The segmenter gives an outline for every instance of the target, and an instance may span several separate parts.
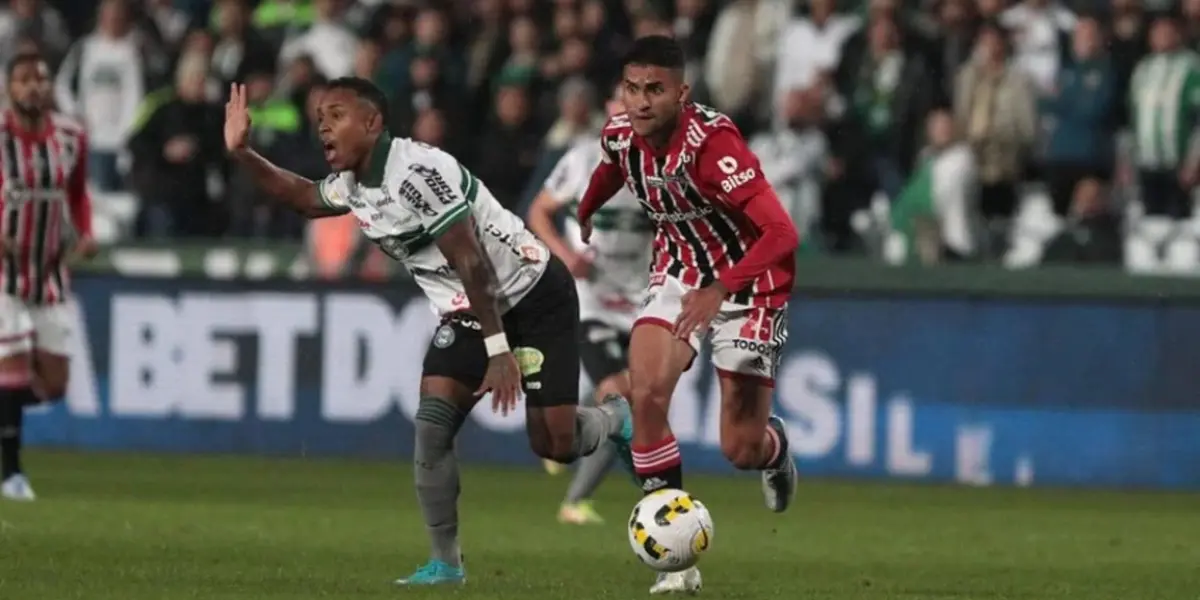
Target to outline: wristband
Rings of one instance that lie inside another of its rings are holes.
[[[510,348],[505,333],[498,333],[484,338],[484,342],[488,357],[490,358],[510,352]]]

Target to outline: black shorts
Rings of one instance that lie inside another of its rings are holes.
[[[589,320],[581,322],[580,354],[584,370],[595,386],[605,379],[621,372],[628,368],[628,349],[630,341],[630,334],[598,320]]]
[[[502,316],[502,322],[509,344],[521,365],[523,389],[528,407],[546,407],[577,404],[580,376],[578,301],[574,280],[564,264],[556,258],[551,258],[544,274],[524,298]],[[474,390],[481,384],[488,362],[480,325],[476,317],[464,312],[444,315],[431,341],[423,363],[423,375],[448,377],[460,382]]]

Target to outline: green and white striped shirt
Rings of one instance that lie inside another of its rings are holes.
[[[436,312],[443,314],[468,309],[469,305],[461,280],[434,242],[453,225],[473,216],[475,234],[494,269],[499,285],[497,296],[503,310],[511,308],[531,289],[545,271],[549,258],[546,246],[526,229],[522,220],[502,206],[484,185],[452,156],[441,150],[410,139],[383,136],[377,143],[368,172],[360,179],[348,171],[332,174],[317,184],[320,200],[335,210],[353,213],[364,235],[409,271],[430,300]]]
[[[1130,85],[1130,95],[1135,162],[1139,168],[1150,170],[1172,170],[1178,167],[1185,158],[1200,112],[1200,55],[1188,50],[1180,50],[1172,53],[1151,54],[1139,62],[1133,74]]]

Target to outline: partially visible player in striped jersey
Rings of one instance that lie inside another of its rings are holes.
[[[739,469],[760,470],[766,505],[775,512],[785,511],[794,493],[797,477],[784,423],[772,413],[775,371],[787,336],[786,309],[793,282],[798,234],[775,193],[762,175],[758,160],[728,117],[691,101],[683,79],[684,55],[677,41],[661,35],[637,39],[624,61],[621,97],[627,112],[611,118],[601,135],[602,160],[594,171],[578,212],[584,242],[588,241],[606,203],[626,185],[656,224],[655,252],[647,298],[634,325],[629,354],[634,423],[633,462],[645,492],[684,487],[681,456],[668,422],[670,399],[681,374],[690,367],[705,337],[710,343],[721,396],[720,431],[722,453]],[[660,575],[650,592],[695,591],[702,583],[695,567],[681,572]]]
[[[97,248],[91,236],[91,207],[86,185],[87,141],[80,124],[51,110],[51,77],[46,61],[35,53],[20,53],[7,64],[6,78],[11,105],[0,114],[0,480],[0,496],[11,500],[32,501],[36,496],[24,473],[20,459],[24,407],[62,398],[69,376],[69,343],[74,319],[68,306],[69,282],[66,264],[76,256],[92,256]]]
[[[628,403],[617,397],[597,407],[579,407],[578,301],[572,277],[566,267],[455,158],[441,150],[407,138],[392,138],[386,130],[388,101],[381,90],[363,78],[339,78],[328,83],[317,110],[319,136],[333,174],[317,183],[276,167],[246,145],[251,124],[243,85],[233,85],[226,109],[225,134],[227,148],[266,193],[311,219],[352,214],[364,235],[411,273],[441,319],[424,358],[415,423],[414,480],[431,545],[431,559],[397,584],[406,585],[458,584],[466,580],[459,543],[457,503],[460,487],[453,442],[469,413],[484,394],[491,391],[493,410],[506,414],[515,408],[519,388],[525,392],[528,443],[537,455],[567,463],[592,453],[608,439],[627,449],[632,432]]]
[[[532,205],[527,218],[529,226],[568,267],[574,276],[579,297],[581,329],[580,354],[584,369],[594,386],[591,402],[599,403],[609,396],[629,397],[629,385],[627,348],[633,323],[644,296],[652,250],[654,227],[631,192],[622,189],[593,220],[594,235],[590,247],[580,241],[580,228],[574,217],[592,171],[601,160],[600,149],[594,139],[581,142],[569,149],[556,165]],[[558,515],[560,522],[575,524],[603,523],[590,500],[618,454],[611,443],[579,462]],[[625,110],[617,94],[606,105],[610,116]],[[553,223],[557,214],[566,209],[565,230],[561,235]]]

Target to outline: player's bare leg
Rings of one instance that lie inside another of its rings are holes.
[[[574,524],[603,523],[602,519],[591,504],[592,496],[617,458],[617,451],[614,443],[606,440],[596,451],[580,460],[558,515],[559,522]],[[615,398],[629,398],[630,390],[628,370],[604,379],[595,387],[590,404],[598,406]]]
[[[681,456],[668,420],[671,397],[680,377],[694,359],[694,351],[687,343],[676,338],[666,325],[653,321],[641,321],[633,328],[629,352],[631,391],[634,424],[632,454],[634,470],[646,494],[662,488],[682,489],[683,484]]]
[[[671,398],[680,377],[693,361],[695,353],[690,345],[674,336],[669,323],[648,319],[639,322],[633,329],[629,352],[631,391],[634,414],[634,434],[632,452],[634,471],[646,493],[665,488],[683,489],[682,461],[677,442],[670,428],[668,417]],[[676,573],[660,573],[650,589],[651,594],[683,592],[691,593],[700,590],[701,583],[699,571],[695,567]]]
[[[564,464],[569,464],[580,458],[593,454],[609,440],[616,442],[629,439],[632,434],[632,420],[628,401],[619,396],[609,396],[596,406],[580,406],[576,404],[553,406],[526,406],[526,428],[531,448],[538,456]]]
[[[20,501],[33,501],[36,497],[23,471],[21,460],[22,435],[24,407],[38,401],[31,388],[32,372],[32,357],[26,350],[0,358],[0,497]]]
[[[422,378],[420,386],[420,401],[415,419],[414,478],[417,494],[431,544],[431,560],[409,577],[396,581],[404,585],[424,585],[466,582],[458,536],[458,522],[457,503],[460,492],[459,468],[454,450],[455,437],[478,400],[473,393],[475,389],[448,377],[428,376]]]
[[[722,403],[720,428],[721,448],[726,458],[738,469],[762,471],[763,491],[768,508],[776,512],[782,512],[787,509],[795,490],[797,478],[794,462],[790,455],[785,427],[781,418],[772,415],[773,382],[754,376],[718,371]]]
[[[49,401],[60,399],[65,396],[70,376],[70,360],[67,356],[38,349],[34,350],[32,389],[40,400]]]

